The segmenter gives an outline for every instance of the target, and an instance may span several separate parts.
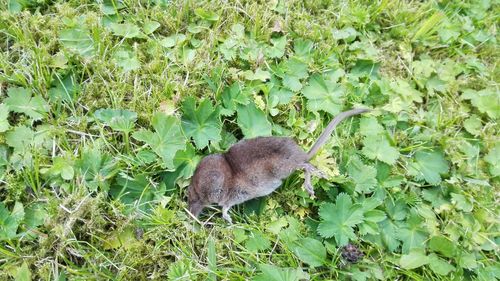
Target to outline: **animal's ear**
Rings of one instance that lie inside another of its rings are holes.
[[[204,209],[204,205],[203,205],[198,202],[191,202],[189,205],[189,211],[193,216],[198,217],[203,209]]]

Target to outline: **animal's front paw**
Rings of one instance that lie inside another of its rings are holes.
[[[222,212],[222,217],[227,221],[228,221],[229,224],[232,224],[232,220],[229,214],[228,213],[228,212],[230,208],[231,207],[225,206],[224,205]]]

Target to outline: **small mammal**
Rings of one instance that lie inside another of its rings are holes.
[[[282,180],[286,178],[299,169],[303,169],[305,174],[305,188],[312,197],[314,192],[311,182],[311,174],[323,175],[320,171],[308,162],[326,142],[337,125],[346,118],[369,111],[368,109],[353,109],[338,114],[327,126],[318,139],[307,154],[291,137],[260,137],[242,140],[235,144],[225,153],[208,155],[197,166],[188,189],[188,203],[191,214],[197,217],[206,206],[215,203],[222,207],[223,217],[231,224],[231,218],[228,213],[229,209],[233,206],[254,198],[268,195],[278,188],[282,184]]]

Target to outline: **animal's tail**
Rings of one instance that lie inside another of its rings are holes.
[[[370,111],[369,109],[363,109],[359,108],[361,109],[353,109],[348,111],[342,112],[339,114],[330,122],[309,151],[308,154],[308,160],[310,160],[326,142],[338,124],[345,119],[351,116],[359,114]]]

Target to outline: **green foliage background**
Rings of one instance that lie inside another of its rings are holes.
[[[497,121],[500,117],[498,27],[499,1],[223,1],[96,1],[0,0],[0,278],[20,280],[144,280],[148,279],[191,280],[493,280],[500,278],[498,245],[500,241],[499,206],[500,146]],[[187,216],[185,190],[197,164],[204,155],[223,151],[239,139],[267,135],[291,135],[307,150],[335,114],[355,106],[375,109],[370,113],[344,122],[312,162],[328,175],[328,179],[314,180],[317,198],[311,199],[303,189],[302,173],[294,173],[275,194],[236,207],[232,212],[234,225],[227,225],[216,208],[208,209],[199,224]],[[341,256],[341,248],[351,242],[365,253],[357,264],[348,264]]]

